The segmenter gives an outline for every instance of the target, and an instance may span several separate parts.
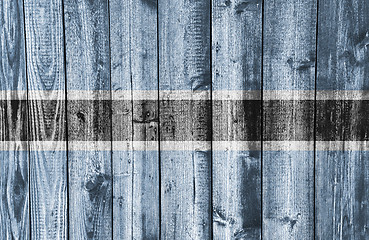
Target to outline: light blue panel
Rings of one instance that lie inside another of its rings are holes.
[[[111,200],[112,196],[111,173],[111,151],[77,151],[69,150],[68,155],[69,177],[68,181],[69,193],[69,221],[74,224],[69,224],[69,233],[72,239],[87,239],[92,233],[94,237],[103,239],[107,236],[111,236],[112,220]],[[80,224],[89,223],[83,228],[79,227]]]
[[[11,1],[1,1],[0,8],[0,23],[1,35],[0,46],[1,44],[0,53],[0,90],[27,90],[25,63],[26,62],[25,55],[25,48],[24,19],[23,1],[19,0],[13,0]]]
[[[138,239],[158,239],[160,226],[159,215],[159,198],[160,194],[159,189],[159,151],[113,151],[113,208],[113,238],[119,238],[122,236],[129,236]]]
[[[28,239],[29,233],[29,200],[28,202],[29,195],[28,160],[28,155],[27,151],[0,151],[0,224],[0,236],[4,239],[13,239],[18,236],[21,239]]]
[[[349,80],[349,77],[343,78],[345,79],[340,79],[340,75],[339,77],[332,77],[331,79],[323,77],[319,77],[319,75],[318,74],[317,85],[317,90],[369,90],[369,83],[368,78],[362,77],[364,78],[359,78],[359,77],[354,80]]]
[[[231,232],[235,232],[239,229],[245,229],[247,236],[251,236],[255,237],[260,236],[261,230],[261,151],[213,151],[212,157],[213,165],[213,208],[215,212],[215,220],[221,216],[231,218],[235,221],[230,227]],[[218,234],[222,233],[224,226],[219,224],[213,224]]]
[[[109,40],[109,24],[108,1],[96,1],[89,4],[79,1],[64,0],[63,4],[64,8],[64,26],[66,71],[67,87],[68,90],[110,90],[110,49]]]
[[[31,198],[30,202],[31,214],[31,235],[32,239],[51,239],[57,236],[63,238],[67,236],[67,214],[68,210],[67,199],[67,162],[66,151],[30,151],[30,192]]]
[[[368,203],[369,189],[369,151],[316,151],[316,217],[317,235],[318,239],[327,239],[333,236],[341,236],[348,239],[365,239],[368,224],[369,226],[369,207]]]
[[[286,232],[291,231],[291,228],[284,228],[286,223],[299,222],[293,225],[293,233],[297,236],[313,236],[314,232],[314,151],[263,151],[263,166],[262,170],[263,176],[263,195],[263,236],[269,239],[273,236],[277,238],[284,236]],[[287,220],[285,223],[279,219]]]
[[[184,236],[188,234],[185,229],[191,229],[198,234],[206,234],[210,232],[210,227],[212,222],[211,217],[211,177],[210,173],[211,161],[211,151],[160,151],[161,167],[161,228],[162,234],[167,233],[173,236]],[[176,227],[175,222],[182,227]]]

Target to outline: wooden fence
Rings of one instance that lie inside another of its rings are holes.
[[[1,0],[0,8],[0,239],[212,239],[322,239],[369,239],[369,0],[86,0]]]

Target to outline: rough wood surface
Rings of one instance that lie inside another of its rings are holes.
[[[141,97],[137,91],[127,91],[127,97],[130,101],[118,101],[113,108],[113,140],[130,141],[142,141],[137,151],[131,143],[128,151],[118,151],[113,148],[114,188],[113,201],[114,222],[113,237],[117,239],[159,239],[159,230],[160,226],[159,215],[159,164],[158,151],[147,151],[146,145],[150,141],[158,141],[158,100],[152,100],[133,100]],[[110,2],[110,16],[112,59],[112,93],[114,99],[119,99],[119,90],[150,90],[155,99],[158,97],[157,60],[157,1],[129,1],[115,0]],[[114,126],[122,126],[117,128]]]
[[[368,239],[369,213],[369,207],[367,197],[369,193],[369,177],[368,153],[362,150],[352,151],[347,148],[345,141],[362,140],[367,140],[367,126],[365,114],[367,107],[367,102],[359,99],[355,101],[320,101],[316,104],[321,107],[317,110],[317,140],[337,140],[344,141],[340,150],[336,151],[317,151],[316,156],[316,239]],[[368,62],[369,28],[369,2],[365,0],[349,1],[319,1],[318,31],[317,78],[317,90],[327,89],[332,90],[368,90],[369,66]],[[366,143],[356,143],[361,150]],[[342,96],[342,92],[337,92],[336,96]],[[325,143],[323,148],[329,147],[329,143]],[[332,122],[328,123],[329,118]]]
[[[0,41],[1,45],[0,52],[0,98],[5,99],[0,101],[0,139],[5,151],[0,151],[0,233],[1,239],[29,239],[29,231],[30,227],[29,216],[29,161],[26,143],[18,143],[14,141],[23,141],[27,140],[27,109],[26,102],[27,96],[25,91],[27,88],[25,62],[25,49],[23,7],[23,2],[11,0],[9,1],[1,1],[0,6]],[[6,151],[12,144],[16,147],[11,151]],[[13,93],[6,92],[14,89]]]
[[[0,235],[5,239],[29,239],[29,231],[30,227],[29,218],[29,198],[28,157],[27,151],[19,151],[0,151],[0,156],[1,166],[0,171],[2,172],[0,180],[1,191],[0,208],[1,217],[0,218]]]
[[[30,91],[28,95],[29,99],[43,99],[28,101],[29,107],[29,118],[30,140],[35,141],[61,141],[65,139],[65,96],[59,90],[64,89],[65,82],[64,69],[64,58],[62,10],[61,0],[46,1],[24,0],[27,59],[28,90],[44,90],[40,92]],[[66,153],[58,151],[44,151],[42,146],[32,141],[30,146],[40,150],[30,152],[30,182],[31,234],[31,239],[65,239],[67,235],[67,210]],[[58,149],[63,142],[54,143],[51,149]]]
[[[160,145],[164,144],[164,141],[178,141],[183,149],[191,149],[187,151],[160,151],[161,167],[161,239],[211,239],[211,152],[203,151],[194,143],[191,147],[180,142],[185,140],[202,141],[211,141],[211,106],[209,101],[185,102],[171,101],[165,96],[161,96],[159,110],[160,134]],[[210,100],[211,77],[210,72],[210,1],[203,0],[187,1],[183,0],[174,2],[166,0],[159,0],[158,5],[159,33],[159,90],[190,90],[189,98],[206,91],[201,100]],[[185,117],[179,113],[189,111]]]
[[[264,115],[263,128],[263,141],[310,141],[306,143],[298,143],[298,145],[309,144],[305,147],[310,151],[291,151],[292,144],[288,144],[282,151],[263,151],[263,186],[263,200],[263,239],[312,239],[314,235],[314,157],[313,149],[314,131],[314,104],[307,101],[272,101],[264,96],[263,111]],[[293,98],[298,98],[301,93],[293,90],[314,90],[315,77],[316,9],[316,0],[295,1],[285,0],[264,1],[263,70],[263,90],[284,90]],[[282,96],[282,92],[277,92],[276,97]],[[263,148],[267,147],[266,142],[263,142]],[[314,98],[314,91],[310,97]]]
[[[368,235],[369,155],[369,80],[369,4],[368,0],[298,0],[137,0],[2,0],[0,7],[0,239],[282,239],[366,239]]]
[[[130,19],[126,16],[130,11],[131,1],[112,0],[110,3],[110,29],[111,63],[111,73],[112,97],[115,98],[118,90],[127,90],[125,98],[130,100],[133,94],[129,91],[132,89],[131,80],[131,51],[130,47],[131,43],[130,36]],[[116,151],[114,143],[112,151],[113,183],[113,239],[132,239],[133,233],[133,159],[133,148],[131,144],[127,144],[128,151]],[[129,100],[127,101],[114,101],[112,110],[113,128],[112,132],[113,136],[113,141],[133,141],[132,110],[132,102]]]
[[[261,90],[261,79],[262,7],[262,1],[237,1],[213,0],[212,5],[212,86],[213,90]],[[213,239],[261,239],[261,156],[260,151],[219,151],[213,148]],[[261,141],[261,98],[259,93],[259,100],[249,101],[213,101],[213,141]],[[243,142],[244,149],[251,147],[249,142]]]
[[[72,90],[86,90],[80,94],[87,94],[89,100],[68,101],[68,110],[67,114],[68,126],[68,152],[69,174],[69,214],[70,226],[69,237],[75,239],[112,239],[112,182],[111,159],[111,118],[110,75],[109,28],[108,1],[64,0],[64,9],[67,73],[67,99],[72,98]],[[86,148],[78,151],[74,148],[73,141],[95,141],[78,145]],[[104,150],[98,149],[98,141],[103,141]],[[100,93],[105,90],[107,94]]]

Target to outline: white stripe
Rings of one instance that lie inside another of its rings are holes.
[[[319,151],[369,151],[369,141],[317,141],[316,144],[316,150]]]
[[[133,100],[157,100],[158,96],[158,90],[119,90],[110,92],[110,91],[101,90],[97,91],[81,90],[67,90],[67,100],[74,100],[131,100],[133,96]],[[315,90],[265,90],[262,92],[264,100],[314,100]],[[329,90],[318,90],[316,98],[318,100],[369,100],[369,91],[359,90],[337,90],[333,91]],[[261,91],[253,90],[214,90],[211,96],[213,100],[261,100]],[[199,100],[210,99],[210,91],[173,90],[160,90],[160,99],[165,100]],[[32,90],[28,92],[28,100],[52,100],[65,99],[65,90],[44,91]],[[11,99],[20,100],[27,100],[27,91],[23,90],[16,91],[12,90],[7,91],[3,90],[0,93],[0,100],[7,100]]]
[[[158,91],[156,90],[115,90],[117,91],[112,91],[112,99],[115,100],[131,100],[133,97],[133,100],[157,100],[158,98]]]
[[[317,100],[369,100],[369,91],[363,90],[364,91],[352,90],[335,90],[329,91],[331,90],[327,90],[325,91],[317,91]]]
[[[52,90],[48,91],[38,90],[30,90],[32,91],[28,91],[28,100],[65,100],[65,91],[63,90]]]
[[[104,90],[93,91],[89,90],[67,90],[67,100],[132,100],[157,100],[159,94],[160,100],[210,100],[211,97],[214,100],[260,100],[263,93],[263,100],[314,100],[315,96],[315,90],[265,90],[261,91],[257,90],[215,90],[210,93],[210,91],[174,90],[160,90],[158,94],[157,90],[118,90],[114,91]],[[316,100],[369,100],[369,90],[320,90],[316,92]],[[30,90],[28,93],[28,100],[65,100],[65,90],[59,90],[46,91],[41,90]],[[21,90],[17,91],[11,90],[0,90],[0,100],[27,100],[27,90]]]
[[[210,151],[212,146],[213,151],[238,151],[261,150],[261,141],[213,141],[212,143],[209,141],[160,141],[160,150],[165,151],[179,151],[183,150],[196,151]],[[67,147],[66,141],[0,141],[0,151],[26,151],[29,149],[32,151],[66,151]],[[316,151],[369,151],[369,141],[316,141]],[[314,141],[263,141],[263,151],[314,151]],[[156,141],[113,141],[113,151],[127,151],[131,150],[138,151],[158,151],[159,147],[159,143]],[[71,151],[111,151],[111,141],[68,141],[68,149]]]
[[[263,141],[263,151],[313,151],[314,149],[314,141]]]
[[[261,100],[261,91],[259,90],[214,90],[212,93],[212,99],[215,100]]]
[[[68,90],[67,93],[66,99],[71,100],[111,100],[111,91],[107,90],[93,90],[95,91],[89,90],[84,91],[78,90]]]
[[[127,151],[131,150],[138,151],[158,151],[159,147],[159,143],[156,141],[113,141],[113,151]]]
[[[14,100],[12,99],[19,100],[27,100],[27,91],[25,90],[0,90],[0,100]]]
[[[160,144],[160,150],[163,151],[207,151],[211,150],[211,142],[209,141],[161,141]]]
[[[256,151],[261,149],[261,141],[213,141],[212,144],[212,149],[215,151],[249,151],[256,150]]]
[[[263,90],[263,100],[314,100],[315,91],[313,90]]]
[[[160,90],[159,94],[160,100],[210,100],[211,95],[210,91],[201,91],[181,90],[177,90],[173,91],[169,90]]]
[[[26,141],[0,141],[0,151],[27,151],[28,149],[28,142]]]

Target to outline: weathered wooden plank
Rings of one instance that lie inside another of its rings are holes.
[[[0,51],[0,97],[7,100],[0,101],[0,141],[12,141],[10,142],[1,142],[4,151],[0,151],[0,236],[4,239],[29,239],[29,231],[30,227],[29,218],[29,161],[26,144],[14,142],[27,140],[27,109],[26,102],[17,99],[27,99],[26,93],[27,85],[25,63],[24,15],[23,8],[23,1],[9,0],[0,2],[0,42],[1,46]],[[10,145],[15,145],[14,150],[10,151]]]
[[[362,117],[367,108],[367,101],[325,101],[321,107],[321,111],[317,111],[317,131],[322,134],[317,134],[317,140],[321,140],[326,136],[331,136],[331,139],[343,141],[343,145],[334,151],[317,151],[316,159],[316,239],[364,239],[368,238],[369,212],[367,197],[369,186],[369,167],[367,159],[367,153],[360,142],[356,143],[356,151],[351,151],[346,141],[359,140],[367,140],[367,128],[366,119]],[[364,0],[352,1],[319,1],[318,27],[317,90],[369,90],[369,66],[368,62],[369,58],[367,47],[369,43],[369,14],[369,2]],[[330,147],[328,142],[320,146],[323,150]],[[337,91],[333,97],[343,95],[340,91]],[[330,118],[333,123],[327,122],[326,118]],[[325,116],[320,114],[329,112]]]
[[[261,90],[261,79],[262,7],[262,1],[235,1],[213,0],[212,29],[212,84],[213,90]],[[261,156],[260,151],[220,151],[213,148],[213,239],[261,239]],[[261,94],[259,94],[259,100],[255,99],[251,101],[213,101],[213,141],[261,141]],[[244,142],[242,148],[248,149],[251,142]]]
[[[316,168],[316,239],[367,239],[368,214],[367,197],[369,193],[369,181],[368,177],[369,173],[368,158],[368,152],[362,151],[351,151],[343,149],[340,151],[318,151],[316,154],[317,159]]]
[[[369,101],[355,100],[325,100],[323,101],[317,101],[316,105],[317,109],[316,111],[317,115],[316,124],[316,135],[317,141],[369,141],[369,120],[367,117],[369,114]]]
[[[1,213],[0,228],[0,235],[4,239],[29,239],[29,231],[30,227],[29,222],[29,192],[28,163],[28,151],[16,150],[18,151],[0,151],[1,169],[0,167],[1,175],[0,181],[1,190],[0,209]]]
[[[58,149],[65,139],[65,95],[58,90],[64,89],[65,82],[64,69],[64,58],[62,8],[61,1],[57,0],[51,1],[24,0],[26,36],[27,62],[28,86],[29,90],[45,90],[41,92],[29,91],[28,99],[44,99],[42,100],[29,100],[29,117],[30,139],[36,141],[60,141],[52,145],[52,149]],[[67,195],[66,168],[67,164],[65,152],[55,151],[44,151],[41,146],[38,151],[30,151],[30,173],[31,239],[65,239],[67,234]],[[31,142],[31,147],[37,148],[37,142]]]
[[[13,92],[17,95],[26,93],[27,87],[25,65],[25,45],[24,32],[23,1],[17,0],[5,0],[0,3],[1,13],[0,23],[1,29],[1,47],[0,51],[1,55],[0,61],[1,65],[0,74],[0,90],[3,97],[7,90],[18,90],[21,92]]]
[[[292,143],[284,145],[282,151],[263,151],[263,161],[263,238],[270,239],[312,239],[314,235],[314,177],[313,130],[314,124],[312,112],[313,104],[298,105],[298,101],[284,101],[280,102],[264,102],[263,140],[269,141],[272,136],[274,141],[300,141],[302,137],[310,141],[303,143],[297,143],[298,145],[305,144],[306,151],[292,151],[295,147]],[[316,1],[312,0],[295,1],[287,0],[275,0],[264,2],[263,64],[263,90],[284,90],[284,95],[290,95],[286,98],[298,99],[302,92],[294,90],[314,90],[315,81]],[[309,99],[314,99],[314,91],[309,91]],[[272,106],[276,103],[280,104],[277,109]],[[276,92],[276,99],[283,94]],[[263,148],[267,148],[267,143],[263,141]],[[268,96],[263,98],[268,101]]]
[[[117,239],[158,239],[160,226],[159,215],[159,170],[158,151],[148,152],[146,146],[147,141],[157,141],[158,129],[158,98],[157,63],[157,1],[132,1],[112,0],[110,5],[111,46],[112,50],[112,73],[113,99],[119,98],[118,90],[149,90],[156,100],[133,100],[141,97],[138,91],[129,92],[131,101],[126,104],[115,104],[113,110],[113,140],[129,141],[144,141],[138,146],[141,151],[136,150],[133,145],[128,146],[129,151],[124,152],[113,149],[114,183],[114,198],[113,202],[114,222],[113,236]],[[115,128],[116,125],[121,126],[122,132]]]
[[[265,100],[263,104],[263,113],[265,121],[265,126],[263,134],[263,140],[268,141],[314,141],[314,130],[313,126],[314,122],[314,100]]]
[[[111,112],[112,106],[110,94],[110,69],[108,1],[64,0],[65,39],[66,43],[66,54],[67,99],[79,97],[73,95],[73,90],[81,90],[80,95],[87,95],[88,101],[68,101],[68,110],[67,114],[68,128],[69,185],[69,223],[70,227],[69,236],[74,239],[112,239],[112,181],[111,158]],[[78,148],[84,145],[86,150],[77,151],[72,141],[82,141]],[[82,143],[88,140],[96,143]],[[102,149],[97,146],[103,145]]]
[[[113,137],[113,141],[133,141],[132,110],[133,108],[131,100],[132,94],[130,91],[132,89],[131,78],[131,59],[130,18],[126,16],[130,11],[131,1],[124,1],[110,0],[109,4],[110,10],[110,29],[111,63],[111,74],[112,96],[115,97],[118,90],[125,90],[128,96],[124,96],[128,101],[119,103],[113,102],[112,116],[114,129],[112,131]],[[127,151],[116,151],[114,143],[112,151],[113,183],[113,239],[132,239],[133,233],[133,180],[133,156],[132,145],[128,144]]]
[[[199,0],[191,1],[177,1],[159,0],[158,5],[159,33],[159,90],[189,90],[189,99],[195,98],[205,100],[210,100],[211,79],[210,56],[210,1]],[[211,239],[211,151],[204,151],[194,142],[191,147],[184,143],[175,151],[160,151],[161,167],[161,239]],[[181,117],[181,106],[171,106],[174,102],[168,101],[170,93],[160,96],[159,114],[160,130],[160,142],[165,141],[184,141],[190,136],[192,141],[202,141],[211,140],[211,104],[198,104],[194,102],[190,103],[190,110],[186,117]],[[182,128],[184,125],[187,129],[183,135],[177,135],[177,127]],[[204,145],[210,145],[209,141],[205,142]]]

